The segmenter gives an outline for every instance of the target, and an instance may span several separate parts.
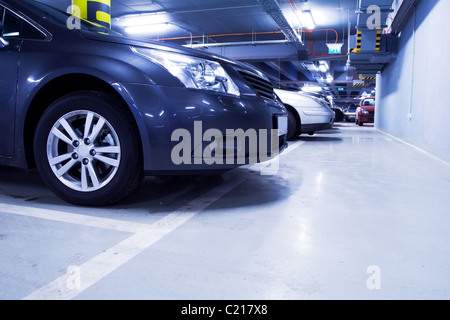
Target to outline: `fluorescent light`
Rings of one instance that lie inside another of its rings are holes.
[[[171,21],[169,15],[163,11],[158,12],[137,14],[133,14],[125,15],[115,18],[115,25],[123,28],[126,33],[134,35],[158,35],[162,33],[167,32],[171,27]]]
[[[117,26],[128,27],[148,25],[165,23],[170,21],[169,17],[166,12],[158,12],[156,13],[151,13],[133,14],[125,15],[115,18],[115,23]]]
[[[322,87],[318,86],[304,86],[302,89],[302,91],[307,92],[320,92],[322,91]]]
[[[328,70],[329,69],[328,64],[326,61],[320,61],[319,68],[320,71],[324,73],[326,73]]]
[[[315,23],[310,10],[304,10],[306,11],[301,11],[301,20],[303,27],[305,27],[310,30],[313,30],[315,27]]]
[[[332,83],[334,79],[331,75],[328,75],[326,80],[328,83]]]
[[[163,33],[167,31],[172,27],[169,23],[161,23],[159,24],[139,25],[135,26],[125,27],[125,32],[129,34],[136,35],[142,35],[159,34]]]

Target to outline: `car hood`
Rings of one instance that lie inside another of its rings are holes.
[[[374,112],[375,108],[374,106],[361,106],[361,109],[364,109],[370,112]]]
[[[324,108],[330,110],[330,108],[327,103],[319,98],[301,93],[297,91],[292,91],[280,89],[275,89],[275,92],[284,103],[296,105],[301,105],[303,109],[307,108],[311,109],[317,108],[322,109]]]
[[[243,63],[221,56],[212,54],[195,49],[187,48],[179,45],[163,43],[163,44],[156,41],[148,41],[140,39],[134,39],[129,37],[118,35],[101,33],[90,30],[79,29],[81,30],[77,30],[84,39],[95,41],[100,41],[108,43],[133,46],[149,48],[183,54],[205,59],[214,60],[222,63],[226,63],[232,66],[246,70],[263,78],[267,79],[264,74],[252,66],[245,63]],[[37,24],[41,24],[41,22],[46,21],[49,27],[54,30],[58,29],[62,32],[74,32],[71,30],[67,29],[66,25],[62,26],[60,23],[52,22],[51,14],[46,11],[55,13],[60,11],[42,3],[26,0],[9,0],[5,2],[12,4],[19,12],[23,13],[27,16],[32,18]]]
[[[166,43],[162,44],[155,41],[148,41],[124,36],[120,36],[105,34],[84,30],[79,30],[80,34],[87,40],[100,41],[110,43],[133,46],[159,50],[188,55],[200,58],[218,61],[219,62],[224,62],[236,67],[248,70],[254,73],[258,73],[262,77],[264,77],[261,72],[252,67],[247,64],[236,61],[225,57],[194,49],[184,47],[179,45]]]

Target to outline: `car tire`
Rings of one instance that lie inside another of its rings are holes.
[[[338,122],[343,122],[345,117],[343,112],[341,111],[343,110],[337,109],[332,110],[335,112],[335,121]]]
[[[289,109],[287,109],[288,113],[288,127],[287,140],[292,140],[296,138],[298,134],[299,130],[299,124],[294,113]]]
[[[62,199],[72,204],[87,206],[104,206],[113,204],[122,200],[133,192],[141,184],[143,177],[143,164],[140,138],[132,116],[120,101],[112,96],[104,93],[89,91],[83,91],[66,95],[55,102],[44,112],[35,131],[34,152],[36,166],[43,180],[54,193]]]

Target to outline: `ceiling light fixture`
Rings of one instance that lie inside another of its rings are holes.
[[[304,86],[302,89],[303,92],[321,92],[323,90],[322,87],[318,86]]]
[[[122,28],[127,34],[134,35],[160,35],[166,32],[173,27],[169,15],[164,11],[159,11],[157,12],[152,12],[137,14],[130,14],[117,17],[114,19],[115,25]]]
[[[141,26],[146,25],[159,24],[167,22],[170,22],[169,15],[164,11],[160,11],[158,12],[153,12],[138,14],[130,14],[117,17],[114,19],[116,26],[126,27]]]
[[[297,19],[300,23],[302,27],[307,29],[312,30],[315,28],[315,23],[310,10],[299,10],[294,0],[288,0]],[[305,5],[306,3],[307,5],[307,1],[303,1]]]
[[[328,71],[329,67],[327,62],[325,61],[320,61],[319,66],[319,70],[324,73],[326,73]]]
[[[167,22],[163,23],[153,24],[144,25],[140,25],[125,27],[124,29],[127,34],[134,35],[158,35],[167,31],[171,28],[171,24]]]
[[[301,13],[301,20],[303,27],[308,28],[306,29],[313,30],[315,27],[315,23],[312,14],[310,10],[306,10],[304,11],[300,11]]]

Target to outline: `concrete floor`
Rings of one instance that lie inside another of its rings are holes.
[[[97,209],[76,207],[60,201],[43,184],[36,173],[0,167],[0,299],[184,299],[283,300],[312,299],[450,299],[450,165],[434,158],[370,127],[362,127],[342,123],[327,131],[311,136],[300,136],[279,159],[279,169],[275,175],[261,175],[261,166],[243,167],[223,176],[175,178],[169,181],[158,181],[148,177],[139,191],[125,202],[113,207]]]

